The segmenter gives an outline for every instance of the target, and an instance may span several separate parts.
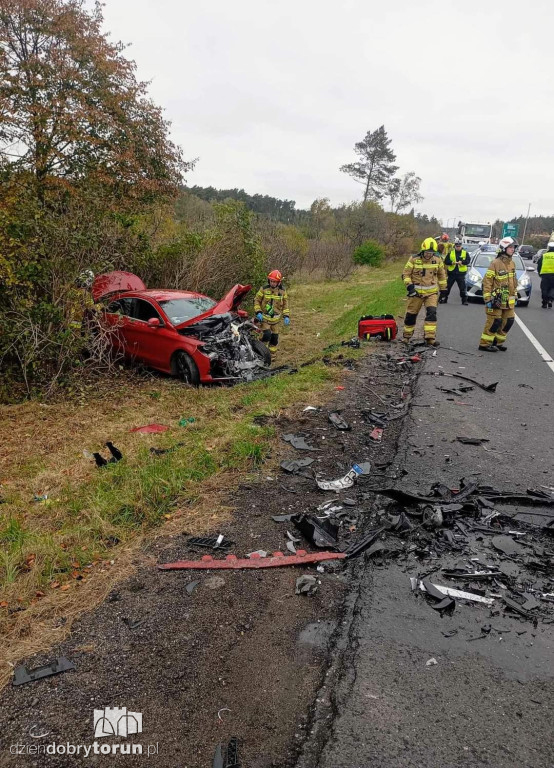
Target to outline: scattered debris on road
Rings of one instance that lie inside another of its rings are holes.
[[[32,682],[59,674],[68,671],[75,669],[75,665],[65,657],[60,657],[49,664],[41,666],[29,671],[26,666],[22,665],[15,667],[13,679],[13,685],[17,686]]]

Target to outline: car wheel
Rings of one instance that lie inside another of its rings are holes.
[[[183,382],[192,386],[198,386],[200,382],[200,377],[198,369],[194,361],[187,353],[182,350],[178,350],[174,355],[172,361],[172,369],[175,375],[179,377]]]
[[[254,352],[262,361],[265,365],[270,366],[272,361],[271,357],[271,353],[268,347],[264,343],[257,339],[251,338],[250,340],[252,348]]]

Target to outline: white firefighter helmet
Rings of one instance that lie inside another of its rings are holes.
[[[511,246],[515,246],[515,241],[510,237],[505,237],[500,240],[498,244],[499,248],[499,252],[506,252],[507,248]]]

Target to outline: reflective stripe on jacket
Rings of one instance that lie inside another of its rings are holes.
[[[409,258],[404,268],[402,277],[405,285],[413,284],[416,291],[422,295],[431,295],[436,293],[440,290],[446,289],[447,285],[446,270],[445,272],[444,263],[441,257],[437,255],[427,260],[423,258],[419,253]]]
[[[255,297],[254,304],[254,312],[263,314],[264,321],[271,324],[279,322],[282,316],[289,316],[289,311],[288,296],[286,290],[281,283],[278,287],[272,288],[268,285],[260,288]]]
[[[460,273],[468,271],[469,257],[468,252],[462,249],[460,252],[456,252],[455,250],[451,251],[449,255],[444,258],[445,265],[448,271],[454,271],[457,266]],[[457,260],[463,263],[456,265]]]
[[[491,300],[493,294],[505,293],[502,299],[502,306],[507,307],[515,306],[515,300],[517,297],[517,280],[514,261],[507,255],[503,257],[501,255],[492,261],[483,279],[483,298],[485,303]]]

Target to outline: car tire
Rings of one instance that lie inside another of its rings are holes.
[[[268,347],[261,341],[259,339],[251,338],[250,340],[252,348],[254,352],[262,361],[265,365],[270,366],[272,361],[271,353]]]
[[[172,370],[176,376],[180,378],[183,382],[192,386],[197,387],[200,383],[200,376],[198,368],[192,358],[184,350],[177,350],[174,354],[172,360]]]

